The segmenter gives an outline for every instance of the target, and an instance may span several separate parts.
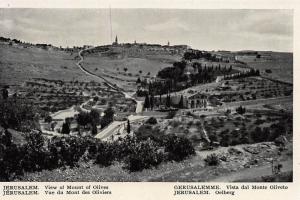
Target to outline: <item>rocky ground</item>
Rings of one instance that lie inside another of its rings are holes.
[[[93,181],[106,181],[110,182],[139,181],[149,181],[153,182],[162,181],[206,182],[210,181],[219,182],[232,182],[242,180],[260,180],[262,176],[267,176],[272,175],[271,163],[271,159],[278,160],[283,166],[282,173],[292,172],[292,143],[289,141],[286,147],[282,150],[273,143],[267,142],[249,145],[239,145],[232,147],[221,147],[211,151],[197,151],[196,155],[182,162],[170,162],[161,164],[158,168],[144,170],[140,172],[134,172],[130,173],[122,168],[122,163],[116,163],[109,167],[101,167],[90,162],[86,162],[82,161],[78,167],[72,168],[58,169],[51,171],[46,170],[34,173],[27,173],[17,181]],[[217,154],[221,161],[218,166],[207,166],[203,158],[213,153]]]

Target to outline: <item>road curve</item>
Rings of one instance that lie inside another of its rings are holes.
[[[90,50],[96,48],[94,47],[89,47],[91,48],[84,49],[79,51],[78,55],[80,59],[76,64],[79,68],[82,71],[86,74],[94,77],[97,78],[104,80],[107,85],[112,89],[117,91],[123,94],[127,98],[134,100],[136,103],[136,113],[141,113],[143,109],[143,101],[139,101],[136,99],[131,95],[123,91],[121,88],[107,80],[107,79],[100,75],[97,75],[87,70],[82,66],[82,62],[84,61],[84,58],[82,54],[85,51]],[[127,121],[121,121],[123,122],[118,121],[114,121],[109,125],[98,133],[95,137],[96,138],[103,140],[107,139],[118,132],[119,129],[127,123]],[[146,118],[143,116],[135,115],[128,116],[128,120],[132,121],[136,121]]]
[[[125,95],[125,98],[131,99],[135,101],[137,103],[136,108],[136,113],[138,113],[142,112],[143,108],[143,101],[139,101],[134,98],[134,97],[127,93],[122,90],[124,89],[122,89],[116,85],[112,83],[102,76],[98,75],[95,74],[87,70],[83,67],[81,63],[83,62],[84,58],[82,54],[85,51],[90,50],[95,48],[96,47],[91,47],[89,48],[80,50],[78,54],[78,55],[80,59],[76,64],[79,68],[82,71],[88,75],[92,76],[96,78],[104,80],[107,85],[112,89],[117,91]]]

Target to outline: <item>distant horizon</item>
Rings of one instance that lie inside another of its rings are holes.
[[[224,49],[214,50],[209,50],[193,48],[191,46],[191,49],[198,50],[206,51],[211,52],[211,51],[218,52],[224,51],[235,52],[249,51],[266,52],[286,53],[293,53],[293,51],[281,51],[263,50],[248,49],[234,50],[228,50]],[[54,45],[50,43],[32,43],[27,41],[23,41],[17,38],[10,38],[8,39],[14,40],[14,39],[18,40],[23,43],[28,43],[34,45],[41,44],[45,44],[50,45],[54,47],[60,48],[60,46]],[[87,45],[77,46],[69,46],[65,47],[61,46],[63,48],[70,48],[79,47],[81,48],[85,46],[91,46],[95,47],[99,46],[108,46],[113,44],[105,44],[95,45],[91,45],[85,44]],[[158,45],[165,46],[166,44],[153,43],[149,43],[141,42],[140,43],[136,42],[136,44],[147,44],[152,45],[156,44]],[[121,43],[121,42],[117,44],[134,44],[134,42],[129,43],[131,42]],[[187,45],[185,44],[170,44],[170,46],[183,45]],[[5,37],[0,35],[0,37],[2,37],[7,38]],[[188,44],[187,46],[189,46]]]
[[[192,9],[188,10],[184,9],[112,9],[112,34],[110,31],[110,26],[109,9],[10,9],[1,8],[0,13],[1,36],[16,39],[34,44],[41,43],[51,44],[55,46],[69,47],[89,45],[96,46],[107,45],[111,44],[117,34],[120,43],[141,43],[166,45],[169,41],[171,46],[176,45],[187,45],[194,49],[210,51],[240,51],[251,50],[256,51],[293,52],[293,14],[292,10],[256,10],[242,9],[236,10],[232,9],[208,9],[202,10]]]

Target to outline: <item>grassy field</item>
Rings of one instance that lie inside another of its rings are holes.
[[[9,85],[22,84],[23,82],[32,78],[44,78],[58,80],[69,80],[90,81],[94,79],[84,73],[75,65],[76,61],[73,59],[74,55],[71,56],[70,54],[62,51],[57,51],[45,50],[37,48],[21,48],[16,46],[12,46],[0,44],[0,84],[6,85],[7,84]]]
[[[154,52],[145,50],[141,50],[121,48],[111,48],[108,53],[89,53],[85,54],[83,65],[87,70],[99,75],[103,76],[109,80],[114,82],[124,89],[134,91],[135,89],[134,83],[135,83],[138,77],[144,77],[155,76],[157,72],[166,67],[172,67],[174,62],[180,60],[181,56],[177,54],[172,54],[165,52]],[[126,67],[127,71],[124,70]]]
[[[293,83],[293,53],[268,52],[258,52],[261,56],[261,58],[253,59],[249,59],[241,60],[246,63],[251,67],[254,67],[255,69],[259,69],[262,75],[267,77],[286,82]],[[269,69],[273,72],[269,73],[264,72],[268,69]]]

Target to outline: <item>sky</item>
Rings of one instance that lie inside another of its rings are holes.
[[[139,43],[145,42],[165,45],[169,41],[171,45],[182,44],[186,44],[196,49],[207,50],[266,50],[288,52],[293,52],[293,10],[278,10],[220,9],[111,9],[112,39],[117,35],[120,43],[131,43],[136,40]],[[89,45],[102,45],[111,43],[110,14],[109,9],[12,9],[0,8],[0,36],[14,38],[33,43],[46,43],[66,47]]]

